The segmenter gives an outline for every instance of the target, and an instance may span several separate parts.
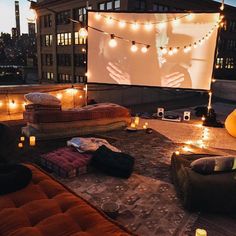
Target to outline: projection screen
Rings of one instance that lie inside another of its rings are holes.
[[[190,89],[209,90],[212,76],[216,45],[219,19],[219,13],[137,13],[97,12],[88,11],[88,18],[88,83],[133,85],[163,87],[184,88]],[[114,38],[113,42],[109,41]]]

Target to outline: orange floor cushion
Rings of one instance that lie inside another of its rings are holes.
[[[231,136],[236,137],[236,109],[230,114],[229,114],[225,122],[225,127],[228,132]]]
[[[103,236],[126,236],[131,234],[114,222],[109,220],[106,216],[69,190],[36,167],[31,165],[26,165],[32,170],[33,176],[31,183],[25,188],[17,192],[1,196],[0,197],[0,235],[5,236],[88,236],[92,235]]]

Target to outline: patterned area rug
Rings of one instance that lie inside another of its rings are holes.
[[[147,135],[144,131],[131,132],[121,131],[116,131],[105,134],[99,137],[105,138],[112,144],[119,148],[123,151],[135,157],[135,169],[134,173],[128,180],[107,176],[94,170],[90,173],[73,179],[60,179],[61,182],[95,206],[101,208],[102,203],[112,201],[118,203],[120,207],[118,216],[116,220],[126,227],[135,234],[148,236],[155,235],[189,235],[193,229],[192,227],[198,216],[197,214],[190,214],[183,209],[177,197],[170,178],[170,158],[172,153],[175,149],[176,145],[164,136],[156,132]]]

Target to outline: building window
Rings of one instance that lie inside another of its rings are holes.
[[[57,45],[61,46],[70,45],[71,45],[71,33],[60,33],[58,34],[57,35]]]
[[[236,21],[230,21],[229,24],[228,30],[231,32],[236,32]]]
[[[58,54],[58,60],[57,62],[59,66],[71,66],[71,55],[69,54]]]
[[[98,5],[98,9],[101,10],[107,10],[110,11],[108,10],[113,10],[113,2],[111,1],[107,1],[109,2],[99,3]]]
[[[53,55],[51,54],[42,54],[42,64],[46,66],[52,66],[53,64]]]
[[[71,83],[72,82],[71,77],[71,75],[67,74],[58,74],[58,79],[60,83]]]
[[[166,12],[170,10],[170,7],[168,6],[166,6],[154,3],[153,6],[153,11],[158,12]],[[177,9],[173,9],[171,10],[175,10]]]
[[[217,58],[216,65],[216,69],[222,69],[224,66],[224,58]]]
[[[120,4],[121,6],[120,1],[121,0],[115,0],[114,3],[114,10],[120,10]]]
[[[54,76],[55,75],[51,72],[43,72],[43,79],[49,80],[53,80]]]
[[[226,58],[225,61],[225,68],[228,69],[234,69],[234,58]]]
[[[235,40],[229,39],[231,40],[227,40],[227,44],[226,48],[229,50],[236,50],[236,40]]]
[[[86,54],[85,54],[79,53],[81,54],[75,54],[75,64],[74,62],[75,66],[80,67],[85,67],[87,62],[87,58]]]
[[[80,75],[75,75],[75,83],[86,83],[86,76]]]
[[[87,12],[86,7],[81,7],[83,8],[78,8],[74,10],[74,19],[81,22],[86,22],[87,20]]]
[[[135,10],[146,10],[147,8],[147,4],[146,0],[136,0],[135,3]]]
[[[44,24],[43,24],[45,28],[51,27],[52,25],[52,16],[50,13],[49,15],[45,15],[43,16],[43,20]]]
[[[86,39],[82,38],[79,37],[79,33],[77,32],[74,33],[75,41],[75,45],[82,45],[86,44]]]
[[[50,34],[45,34],[47,35],[42,35],[42,46],[46,46],[47,47],[52,46],[52,44],[53,36]]]
[[[56,21],[57,25],[69,24],[70,22],[71,15],[70,10],[66,10],[68,11],[64,11],[57,13],[56,17]]]

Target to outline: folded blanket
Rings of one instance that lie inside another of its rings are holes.
[[[47,105],[33,104],[29,104],[25,106],[25,110],[28,112],[35,111],[48,111],[55,110],[59,111],[57,110],[61,111],[61,105]]]
[[[104,139],[96,138],[82,138],[79,137],[75,138],[70,139],[72,140],[67,141],[67,146],[72,146],[76,148],[80,152],[94,152],[100,147],[104,145],[105,146],[109,149],[113,151],[114,152],[121,152],[120,150],[108,143],[108,141]]]
[[[91,160],[91,165],[103,172],[111,176],[126,178],[130,177],[133,171],[134,163],[134,158],[128,154],[115,152],[112,151],[105,146],[101,146],[93,155],[92,162]]]

